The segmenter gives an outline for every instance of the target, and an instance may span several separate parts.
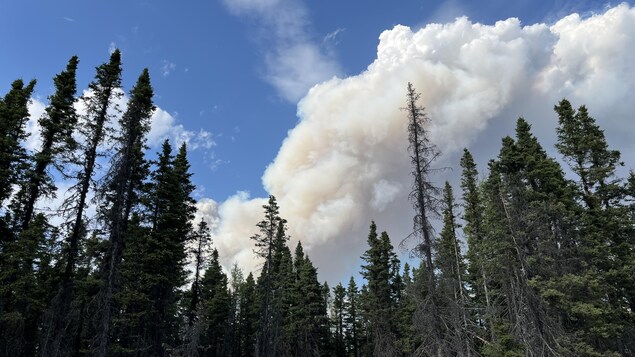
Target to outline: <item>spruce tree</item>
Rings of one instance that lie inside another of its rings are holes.
[[[79,146],[81,152],[80,156],[73,159],[74,163],[82,168],[76,174],[77,183],[69,189],[70,193],[63,206],[65,213],[70,219],[70,230],[64,252],[65,268],[60,289],[53,302],[49,314],[48,330],[43,339],[43,356],[55,356],[67,354],[69,349],[62,346],[64,340],[69,340],[65,335],[64,327],[76,323],[68,320],[68,311],[70,304],[74,297],[74,274],[79,251],[80,239],[86,234],[84,212],[86,208],[89,191],[93,185],[93,174],[95,170],[99,147],[106,137],[106,126],[110,116],[108,112],[113,108],[113,101],[121,95],[117,91],[121,85],[121,68],[120,51],[116,50],[111,54],[110,61],[96,68],[95,80],[89,84],[90,95],[82,97],[86,110],[79,123],[79,131],[84,140]]]
[[[256,250],[256,254],[265,260],[261,276],[262,283],[260,283],[262,294],[260,329],[258,337],[258,356],[266,356],[270,355],[275,347],[274,344],[275,333],[271,313],[272,293],[274,286],[273,276],[274,272],[273,262],[273,258],[275,247],[273,242],[282,220],[279,216],[279,209],[276,200],[274,196],[269,196],[268,204],[263,206],[265,213],[265,218],[257,224],[261,232],[250,238],[255,241]]]
[[[359,292],[357,286],[353,277],[351,277],[346,290],[346,295],[344,309],[345,310],[344,319],[345,329],[346,349],[349,356],[359,357],[360,353],[359,348],[360,341],[359,340],[360,333],[359,308]]]
[[[468,249],[466,256],[468,262],[466,280],[469,284],[474,296],[473,297],[474,302],[479,308],[473,310],[472,318],[482,327],[481,331],[489,331],[489,336],[480,336],[480,338],[493,340],[492,331],[488,326],[492,326],[492,302],[488,285],[491,285],[487,275],[485,256],[488,252],[485,248],[484,202],[478,180],[478,172],[472,154],[465,148],[459,164],[462,168],[461,181],[463,208],[463,214],[462,218],[464,222],[463,232],[466,238]],[[477,344],[482,339],[476,339]]]
[[[408,83],[407,94],[407,106],[403,109],[407,112],[408,122],[408,129],[409,149],[414,180],[412,192],[409,197],[415,210],[414,229],[411,236],[420,240],[416,247],[417,252],[424,261],[429,272],[427,286],[428,295],[425,302],[425,314],[430,315],[426,319],[426,325],[431,325],[431,341],[430,354],[442,355],[442,328],[437,306],[436,293],[436,280],[433,262],[434,250],[434,240],[430,220],[436,212],[438,190],[432,183],[429,176],[434,170],[432,164],[439,155],[439,151],[429,140],[427,130],[425,126],[429,119],[425,113],[425,109],[417,104],[421,96],[415,90],[411,83]]]
[[[397,304],[394,294],[395,289],[394,280],[399,271],[393,268],[398,263],[388,236],[385,231],[378,237],[375,223],[372,221],[368,238],[369,247],[362,257],[366,264],[362,266],[362,275],[368,284],[368,290],[367,311],[374,352],[375,355],[399,355],[397,340],[399,339],[395,315]]]
[[[98,297],[97,315],[95,319],[95,325],[96,335],[94,341],[95,355],[105,357],[108,351],[112,318],[113,298],[115,293],[119,267],[125,245],[125,238],[129,219],[132,209],[139,204],[139,193],[148,170],[143,151],[145,147],[145,135],[149,129],[149,120],[155,108],[152,101],[153,92],[148,71],[145,68],[130,93],[130,99],[127,110],[120,119],[121,133],[117,139],[117,150],[106,178],[104,187],[100,191],[105,203],[100,209],[100,214],[108,233],[108,247],[101,266],[102,285]]]
[[[0,207],[2,207],[5,200],[9,199],[13,185],[17,184],[23,177],[26,161],[26,150],[19,144],[28,137],[24,129],[29,117],[28,106],[36,81],[32,79],[27,85],[20,79],[13,81],[11,89],[3,98],[0,98]]]
[[[345,301],[346,289],[340,284],[333,288],[333,296],[332,311],[331,315],[332,319],[332,324],[334,327],[334,342],[335,356],[346,356],[346,350],[344,342],[345,338],[344,327],[344,315]]]
[[[76,119],[74,106],[76,87],[75,75],[78,60],[75,55],[69,61],[64,71],[54,77],[55,93],[49,97],[49,104],[45,110],[45,114],[39,119],[41,130],[42,144],[40,149],[32,158],[33,163],[26,171],[22,181],[18,183],[20,187],[11,204],[12,213],[12,233],[8,239],[11,243],[3,249],[3,255],[12,257],[10,265],[2,267],[6,272],[1,279],[0,284],[6,286],[7,295],[0,296],[0,313],[11,312],[20,325],[21,336],[13,338],[23,342],[20,349],[9,352],[14,355],[25,355],[30,356],[36,354],[36,345],[39,316],[46,307],[51,296],[42,297],[47,302],[34,300],[32,291],[38,290],[37,277],[43,268],[37,257],[46,250],[49,243],[50,227],[45,217],[35,213],[36,201],[42,196],[54,196],[55,188],[47,169],[51,165],[59,167],[60,154],[73,148],[74,144],[72,133]],[[0,334],[4,334],[4,328],[0,325]]]
[[[443,226],[439,236],[435,262],[439,273],[439,298],[444,309],[441,313],[445,328],[444,339],[445,349],[453,355],[470,356],[474,354],[466,311],[468,294],[465,288],[464,280],[466,267],[457,236],[458,225],[455,213],[456,206],[453,193],[452,186],[446,181],[443,192]]]
[[[14,212],[14,227],[19,231],[27,229],[34,214],[36,202],[40,197],[54,195],[55,188],[52,182],[52,178],[48,175],[47,170],[50,165],[57,166],[60,154],[73,150],[77,144],[72,136],[77,120],[74,106],[76,90],[76,71],[79,60],[74,55],[69,61],[65,69],[53,79],[56,90],[54,94],[49,97],[49,104],[45,110],[45,114],[39,119],[42,143],[40,149],[33,157],[33,167],[28,170],[26,180],[22,185],[12,204]]]
[[[241,349],[238,355],[245,357],[254,356],[257,350],[258,320],[260,313],[260,305],[256,295],[256,284],[251,273],[246,278],[245,283],[240,291],[240,306],[241,306],[239,318],[240,334],[239,332]]]
[[[203,355],[210,356],[220,356],[225,355],[226,343],[226,336],[230,314],[230,297],[227,284],[227,277],[223,272],[218,259],[218,254],[217,250],[213,250],[209,267],[203,276],[202,283],[203,316],[205,328],[201,337],[201,351]]]
[[[203,310],[203,303],[202,299],[203,291],[202,281],[203,275],[209,264],[209,257],[212,252],[210,246],[211,242],[210,229],[205,221],[201,220],[198,224],[192,238],[193,244],[189,251],[192,258],[193,271],[193,275],[190,289],[184,295],[182,302],[182,306],[185,323],[184,329],[183,344],[181,348],[181,355],[188,356],[197,356],[199,352],[200,339],[204,329]]]
[[[623,184],[616,174],[616,170],[621,164],[619,151],[610,149],[603,132],[594,119],[590,116],[586,107],[581,105],[576,112],[567,100],[563,99],[554,109],[558,115],[558,140],[556,147],[570,168],[577,175],[576,188],[577,199],[585,206],[578,213],[579,248],[580,254],[584,259],[574,282],[577,289],[584,289],[589,297],[584,301],[594,309],[574,309],[571,317],[577,327],[576,335],[590,348],[605,355],[612,353],[624,353],[635,348],[632,343],[633,325],[634,318],[633,309],[634,304],[635,278],[632,272],[634,266],[632,256],[633,246],[633,223],[629,208],[624,205],[625,193]]]

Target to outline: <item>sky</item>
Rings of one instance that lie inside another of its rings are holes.
[[[247,270],[258,269],[249,237],[254,234],[268,194],[278,197],[282,216],[288,220],[292,245],[301,240],[325,281],[344,281],[358,271],[371,218],[399,244],[411,229],[413,213],[406,197],[410,188],[404,113],[399,110],[405,103],[406,83],[413,82],[431,119],[430,136],[443,153],[438,166],[451,168],[437,178],[440,185],[447,179],[456,184],[459,153],[468,146],[481,166],[496,155],[503,135],[512,135],[515,119],[524,115],[547,150],[557,157],[553,148],[556,117],[551,108],[563,97],[569,98],[574,106],[586,104],[606,133],[611,146],[621,150],[626,168],[634,167],[635,107],[635,11],[630,4],[598,1],[457,1],[213,0],[184,2],[166,1],[0,1],[0,95],[4,95],[15,78],[38,79],[32,103],[29,130],[38,132],[35,123],[52,91],[52,77],[63,69],[71,55],[79,56],[78,87],[81,93],[92,79],[95,67],[106,61],[114,48],[122,49],[124,91],[128,92],[144,67],[149,68],[155,92],[156,111],[148,139],[151,156],[164,138],[188,144],[200,215],[214,227],[214,243],[226,268],[236,261]],[[34,150],[38,143],[34,134],[26,146]],[[397,249],[404,260],[409,252]]]

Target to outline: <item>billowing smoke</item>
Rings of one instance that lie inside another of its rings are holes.
[[[487,25],[471,22],[465,17],[446,24],[431,24],[417,31],[404,26],[397,26],[381,34],[376,60],[362,74],[342,79],[334,79],[313,87],[298,105],[299,124],[289,132],[278,153],[263,175],[265,189],[278,198],[282,216],[288,220],[293,244],[300,239],[320,270],[322,279],[344,279],[359,266],[359,256],[363,253],[369,223],[373,218],[397,243],[411,231],[413,213],[407,199],[411,184],[407,151],[406,114],[399,109],[405,105],[406,84],[411,81],[422,94],[421,100],[431,120],[430,137],[447,157],[456,157],[457,151],[481,138],[499,143],[500,135],[487,136],[488,132],[523,115],[539,130],[553,129],[556,117],[550,109],[561,97],[568,97],[576,105],[586,103],[607,133],[612,144],[627,153],[634,146],[629,140],[635,133],[635,123],[630,116],[635,112],[635,19],[635,9],[623,4],[583,20],[576,14],[565,17],[553,25],[539,24],[524,26],[514,18]],[[226,267],[236,261],[241,266],[254,269],[259,262],[252,253],[253,244],[248,238],[256,232],[255,224],[262,219],[263,198],[250,199],[246,193],[240,193],[219,205],[209,200],[203,203],[210,218],[216,221],[215,244]],[[438,163],[457,167],[456,162]]]

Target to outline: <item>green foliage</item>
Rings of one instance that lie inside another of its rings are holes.
[[[0,98],[0,208],[5,200],[9,198],[13,185],[17,184],[23,177],[27,161],[27,155],[25,149],[19,144],[28,137],[25,131],[26,123],[29,117],[28,104],[36,82],[35,80],[31,80],[27,85],[20,79],[13,81],[11,89],[3,98]]]

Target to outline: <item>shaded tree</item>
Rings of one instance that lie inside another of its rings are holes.
[[[101,268],[102,286],[99,293],[97,311],[95,318],[95,329],[97,334],[94,340],[95,354],[99,356],[106,356],[108,352],[112,315],[112,307],[113,297],[116,291],[116,284],[125,243],[125,236],[131,211],[139,202],[139,194],[148,171],[147,164],[144,158],[145,136],[149,129],[149,120],[155,108],[152,101],[153,93],[148,70],[144,69],[130,93],[130,99],[127,110],[120,119],[121,133],[116,139],[117,147],[115,155],[101,191],[104,203],[100,209],[100,215],[108,234],[109,246],[104,257]]]

